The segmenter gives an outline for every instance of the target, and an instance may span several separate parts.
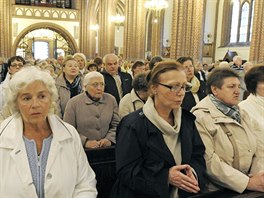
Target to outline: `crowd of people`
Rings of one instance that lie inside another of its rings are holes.
[[[176,60],[165,60],[158,55],[147,61],[126,61],[114,54],[106,54],[103,58],[97,57],[93,60],[88,60],[82,52],[67,56],[38,61],[26,60],[20,56],[13,56],[5,63],[1,58],[0,112],[0,182],[0,197],[96,197],[98,193],[96,187],[96,176],[87,159],[84,150],[115,146],[116,172],[116,181],[109,195],[114,198],[160,197],[165,198],[187,197],[195,194],[223,189],[228,189],[240,193],[248,190],[264,192],[264,65],[254,65],[249,62],[242,64],[242,57],[235,56],[232,63],[224,62],[212,65],[195,61],[190,57],[180,57]]]

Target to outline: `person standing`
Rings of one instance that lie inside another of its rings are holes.
[[[105,92],[110,94],[114,96],[118,104],[119,104],[121,98],[132,90],[132,78],[130,74],[121,71],[121,70],[118,64],[118,57],[114,54],[106,54],[103,59],[104,69],[101,73],[103,74],[105,83]]]

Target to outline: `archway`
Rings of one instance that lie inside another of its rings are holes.
[[[56,24],[44,22],[42,23],[33,24],[23,30],[17,37],[13,45],[12,50],[12,54],[16,54],[18,48],[25,47],[26,49],[27,45],[32,45],[33,42],[34,44],[34,37],[29,39],[25,41],[25,36],[32,32],[36,30],[44,29],[53,31],[55,33],[56,37],[52,39],[54,39],[54,53],[50,55],[52,59],[53,58],[57,58],[58,53],[57,52],[57,44],[56,39],[61,39],[62,41],[65,40],[65,45],[63,50],[65,51],[65,55],[70,54],[74,54],[74,53],[79,51],[78,47],[74,39],[68,31],[62,27]],[[29,50],[24,52],[26,54],[32,53],[32,47],[29,47]],[[40,39],[38,38],[39,41],[44,41],[48,40],[46,38]]]

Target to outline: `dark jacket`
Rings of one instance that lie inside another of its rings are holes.
[[[171,186],[168,183],[168,176],[169,168],[176,165],[174,158],[166,144],[159,129],[148,120],[141,109],[140,109],[124,117],[118,126],[117,131],[116,158],[117,179],[112,191],[112,198],[169,198]],[[182,120],[180,133],[182,160],[182,164],[189,164],[193,168],[194,168],[197,174],[200,188],[203,188],[205,184],[205,162],[203,157],[205,150],[205,148],[198,133],[194,121],[196,117],[187,111],[183,110],[182,113]],[[179,193],[180,197],[188,197],[190,194],[179,189]]]
[[[104,92],[108,93],[112,95],[116,98],[117,103],[119,104],[121,98],[119,96],[118,89],[116,85],[115,80],[111,75],[104,70],[101,72],[104,77],[105,83],[105,88]],[[122,85],[123,96],[130,92],[132,89],[132,78],[130,74],[120,71],[118,73],[119,77],[120,76],[122,84],[121,87]]]
[[[190,92],[186,92],[181,106],[185,109],[185,110],[190,111],[196,104],[193,94]],[[207,94],[206,93],[206,83],[204,81],[200,81],[200,87],[197,93],[198,97],[200,101],[204,98],[205,98]]]

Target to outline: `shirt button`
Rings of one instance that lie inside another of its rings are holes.
[[[47,175],[47,179],[51,179],[52,178],[52,174],[48,173]]]
[[[251,152],[251,149],[249,149],[248,152]]]

